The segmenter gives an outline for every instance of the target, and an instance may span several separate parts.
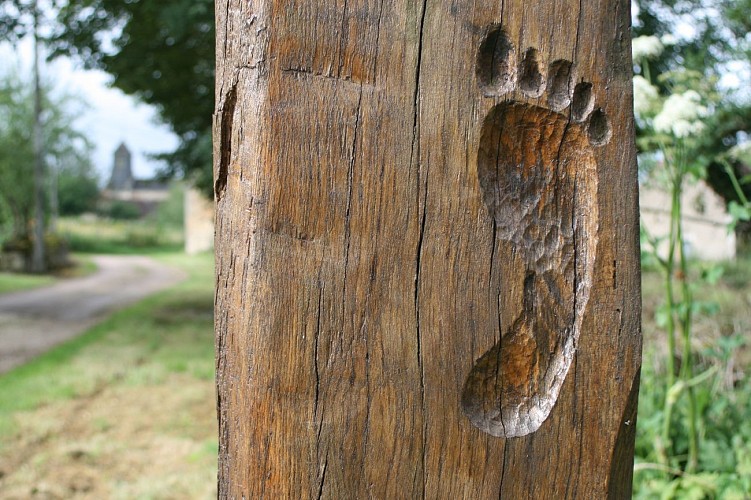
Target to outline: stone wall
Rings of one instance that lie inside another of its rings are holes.
[[[214,236],[214,209],[213,202],[204,197],[200,192],[193,188],[185,189],[184,208],[185,252],[189,254],[193,254],[211,250],[213,248]]]
[[[731,216],[727,213],[723,199],[718,195],[705,183],[701,181],[695,184],[686,184],[682,195],[683,215],[683,228],[688,254],[699,259],[716,261],[733,259],[736,254],[736,242],[734,233],[728,231],[728,224],[731,220]],[[640,192],[641,223],[652,237],[665,237],[669,230],[671,200],[668,192],[642,185]],[[665,257],[667,245],[664,241],[658,249],[661,255]]]

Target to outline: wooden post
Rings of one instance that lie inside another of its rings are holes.
[[[220,431],[219,489],[221,498],[625,498],[630,497],[640,354],[640,298],[636,161],[633,149],[629,0],[460,2],[453,1],[367,0],[218,0],[215,138],[217,296],[216,301],[218,411]]]

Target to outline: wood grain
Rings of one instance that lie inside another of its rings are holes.
[[[330,1],[218,0],[215,136],[217,389],[220,434],[219,487],[221,498],[629,498],[641,347],[637,191],[632,119],[629,2],[624,0],[497,2],[334,0]],[[491,384],[473,396],[478,404],[503,406],[553,392],[549,414],[521,437],[496,437],[467,417],[466,388],[477,361],[495,350]],[[503,341],[522,329],[529,348],[503,352]],[[534,195],[548,200],[521,218],[522,199]],[[488,38],[496,29],[506,34],[506,46]],[[553,385],[543,374],[563,365]],[[503,160],[488,162],[489,155],[512,151]],[[528,181],[511,182],[522,171]]]

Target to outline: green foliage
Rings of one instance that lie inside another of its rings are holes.
[[[751,221],[751,206],[741,204],[733,200],[728,205],[728,211],[733,220],[734,227],[739,222],[746,222]]]
[[[79,215],[86,212],[91,212],[95,211],[99,195],[99,188],[97,179],[89,165],[91,164],[85,163],[72,168],[65,168],[58,172],[57,186],[58,192],[59,213],[64,216],[69,215]]]
[[[690,442],[689,427],[683,424],[690,415],[689,399],[672,389],[674,405],[670,411],[669,442],[664,436],[668,390],[665,380],[667,376],[667,355],[659,322],[666,317],[665,306],[658,303],[665,300],[661,290],[664,280],[657,267],[643,271],[643,301],[646,314],[643,319],[645,342],[637,428],[634,497],[646,499],[658,498],[745,499],[751,492],[751,471],[749,457],[751,450],[751,373],[748,368],[751,357],[751,339],[747,336],[751,328],[751,319],[748,314],[751,301],[751,261],[740,259],[733,262],[718,264],[692,262],[689,280],[694,286],[693,295],[702,299],[693,301],[693,364],[699,374],[692,385],[695,397],[697,432],[702,439],[695,471],[685,471]],[[672,446],[669,464],[662,463],[667,446]],[[677,309],[684,309],[686,305],[680,304]]]
[[[210,0],[166,0],[157,2],[110,0],[72,0],[59,8],[58,23],[50,40],[54,54],[69,54],[82,60],[87,67],[99,68],[113,75],[113,85],[128,94],[135,95],[158,108],[162,117],[181,139],[178,150],[160,156],[168,161],[167,174],[181,173],[193,178],[206,193],[211,193],[211,118],[213,110],[214,50],[214,2]]]
[[[748,37],[750,0],[635,0],[637,15],[633,29],[634,37],[653,36],[662,41],[663,50],[649,60],[648,67],[638,60],[634,60],[636,74],[646,77],[658,90],[662,96],[694,89],[702,95],[706,103],[711,103],[712,114],[703,119],[704,131],[695,141],[693,154],[699,167],[706,173],[706,179],[710,186],[727,201],[737,200],[737,195],[724,170],[720,160],[730,148],[746,139],[751,131],[751,100],[747,92],[722,89],[717,86],[719,76],[728,72],[728,64],[733,61],[749,64],[751,60],[751,42]],[[637,120],[637,144],[641,154],[658,151],[660,147],[652,131],[645,129],[643,122]],[[730,162],[735,173],[739,178],[751,173],[751,162],[733,158]],[[694,31],[691,36],[672,36],[680,22]],[[744,190],[747,197],[751,197],[751,185],[745,185]],[[738,227],[748,231],[749,225],[742,225]]]
[[[125,240],[128,244],[130,246],[134,248],[149,248],[158,247],[160,243],[160,239],[159,232],[153,227],[138,226],[128,230],[125,234]]]
[[[68,254],[69,247],[67,242],[60,234],[46,233],[44,237],[45,250],[45,269],[52,271],[58,271],[71,265]],[[28,235],[14,236],[4,242],[0,247],[0,249],[4,251],[20,253],[24,258],[26,262],[26,269],[23,271],[29,271],[31,267],[31,256],[33,249],[33,243],[29,234]]]
[[[141,211],[137,205],[127,201],[115,200],[109,204],[104,212],[106,216],[116,220],[134,220],[140,218],[141,214]]]
[[[731,389],[723,388],[719,370],[713,384],[702,384],[697,390],[696,398],[699,403],[701,428],[703,436],[698,472],[687,473],[678,469],[661,467],[656,462],[660,461],[655,451],[655,443],[661,441],[662,420],[664,416],[662,404],[665,394],[661,374],[655,371],[654,351],[647,353],[642,373],[642,385],[640,391],[634,486],[634,499],[672,498],[721,499],[733,498],[746,499],[751,491],[751,377],[747,376]],[[726,341],[724,348],[719,347],[712,353],[707,352],[707,362],[727,367],[727,349],[737,349],[741,341],[737,337]],[[685,453],[688,449],[688,435],[678,426],[673,426],[671,437],[677,449]]]
[[[69,219],[63,222],[62,226],[73,250],[83,252],[122,253],[131,253],[140,249],[152,249],[161,248],[174,249],[182,245],[184,189],[179,183],[175,183],[170,189],[168,198],[157,206],[155,210],[146,217],[142,217],[141,209],[136,204],[122,200],[116,200],[100,207],[100,215],[105,219]]]
[[[14,74],[0,74],[0,225],[6,226],[2,232],[20,239],[30,239],[31,223],[34,204],[33,166],[35,160],[31,133],[33,129],[34,116],[32,86],[28,81]],[[67,183],[69,173],[78,178],[92,179],[90,157],[92,147],[84,134],[75,128],[75,117],[83,103],[78,99],[66,94],[53,98],[51,88],[47,86],[43,95],[44,99],[43,106],[44,111],[43,129],[47,164],[52,165],[61,170],[61,181]]]
[[[5,218],[0,222],[11,225],[13,234],[20,236],[26,235],[33,208],[33,164],[34,160],[31,133],[33,120],[32,97],[30,91],[20,79],[10,75],[0,78],[0,198],[3,204]]]
[[[39,20],[39,24],[44,24],[44,13],[53,8],[61,0],[0,0],[0,40],[5,40],[16,41],[31,33],[33,29],[35,13]]]
[[[168,198],[157,207],[154,213],[150,214],[147,219],[159,227],[179,228],[182,229],[184,220],[184,203],[185,189],[183,185],[179,183],[175,183],[171,186]]]

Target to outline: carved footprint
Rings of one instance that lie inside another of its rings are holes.
[[[597,169],[593,147],[607,145],[611,132],[606,113],[595,107],[592,83],[580,82],[573,87],[572,63],[565,60],[552,61],[545,75],[540,67],[537,49],[529,48],[518,65],[514,64],[514,47],[499,26],[490,31],[480,47],[477,60],[477,75],[480,89],[485,96],[496,97],[512,91],[520,99],[546,102],[546,107],[510,99],[491,108],[483,123],[477,161],[478,175],[484,202],[495,222],[495,237],[498,241],[494,264],[500,272],[501,340],[475,362],[464,385],[461,403],[463,410],[473,424],[490,435],[507,438],[526,435],[537,430],[552,411],[573,360],[581,328],[583,314],[592,285],[598,223],[597,192]]]

